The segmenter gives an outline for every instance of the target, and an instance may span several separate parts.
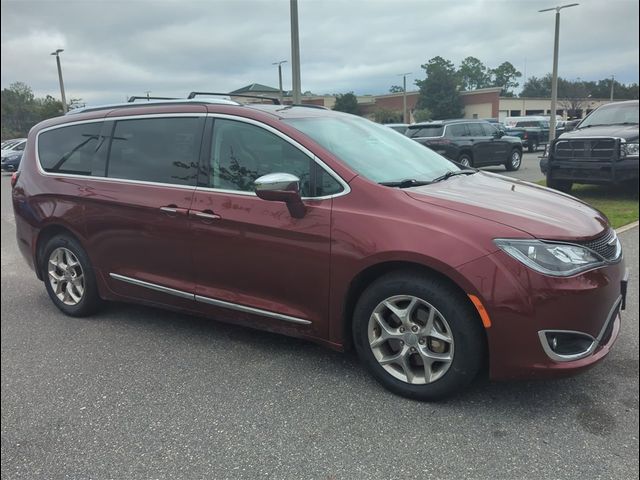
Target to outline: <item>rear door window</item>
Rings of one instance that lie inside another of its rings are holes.
[[[123,120],[116,121],[113,129],[111,145],[107,167],[107,177],[170,184],[195,186],[198,170],[198,164],[204,121],[204,117],[179,117],[177,118],[155,118]]]
[[[104,138],[100,136],[103,122],[99,121],[57,128],[39,134],[37,144],[39,161],[44,171],[51,173],[82,175],[103,175],[104,171],[97,166],[101,162],[96,162],[97,158],[105,153],[106,149]]]
[[[468,136],[468,132],[465,124],[452,124],[446,127],[448,128],[446,129],[448,138],[449,137],[461,137]]]
[[[469,130],[470,136],[475,137],[479,137],[486,136],[481,124],[479,123],[468,123],[467,126]]]

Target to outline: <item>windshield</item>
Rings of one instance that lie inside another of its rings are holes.
[[[351,168],[370,180],[380,183],[395,182],[407,179],[429,182],[451,171],[460,170],[456,165],[428,148],[386,127],[356,116],[345,115],[340,116],[288,119],[284,121],[305,134],[346,163]]]
[[[596,110],[581,123],[578,128],[585,128],[590,126],[624,124],[638,124],[639,120],[639,110],[638,103],[632,104],[610,104],[602,107]]]

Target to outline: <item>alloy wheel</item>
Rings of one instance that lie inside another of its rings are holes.
[[[52,290],[60,301],[66,305],[73,306],[79,304],[82,300],[85,290],[85,281],[83,269],[78,259],[68,248],[60,247],[54,250],[49,257],[47,270],[50,284]]]
[[[371,315],[368,324],[368,339],[371,350],[378,363],[391,375],[397,379],[410,384],[429,384],[441,378],[451,366],[454,354],[454,341],[451,328],[442,314],[432,305],[418,297],[407,295],[399,295],[390,297],[378,304]]]

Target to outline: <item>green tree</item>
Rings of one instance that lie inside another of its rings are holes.
[[[402,112],[395,111],[389,109],[381,108],[374,111],[374,120],[379,123],[402,123],[403,119]]]
[[[35,97],[31,87],[21,82],[15,82],[0,92],[0,97],[2,132],[2,139],[26,136],[31,127],[43,120],[57,116],[62,115],[62,103],[49,95],[43,98]],[[68,105],[69,110],[83,105],[80,99],[72,98]]]
[[[418,110],[427,108],[431,113],[433,119],[457,118],[462,116],[463,112],[462,104],[458,90],[459,79],[454,65],[449,61],[439,56],[430,59],[426,64],[420,65],[425,71],[427,77],[423,80],[416,80],[416,84],[420,89],[419,95],[416,107]]]
[[[492,81],[492,86],[498,87],[502,87],[501,96],[512,97],[514,96],[512,89],[519,86],[519,83],[515,80],[523,75],[508,61],[491,70],[490,70]]]
[[[349,113],[355,114],[359,114],[359,108],[357,98],[353,92],[349,92],[344,94],[340,94],[336,96],[336,101],[333,107],[333,110]]]
[[[415,122],[422,122],[429,121],[433,119],[433,115],[432,114],[428,109],[425,108],[421,109],[414,110],[413,115]]]
[[[403,87],[398,85],[392,85],[389,90],[390,93],[400,93],[404,91]]]
[[[522,90],[520,94],[521,97],[530,97],[547,98],[551,96],[551,75],[549,74],[540,78],[533,76],[528,78],[524,84]]]
[[[462,90],[473,90],[490,86],[491,82],[491,78],[489,70],[479,59],[470,56],[463,60],[457,72]]]

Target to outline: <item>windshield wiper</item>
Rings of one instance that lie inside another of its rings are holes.
[[[427,185],[431,183],[430,181],[411,179],[405,179],[400,181],[388,182],[382,182],[378,183],[385,186],[401,188],[409,188],[411,187]]]
[[[460,175],[469,175],[477,173],[478,170],[474,169],[464,169],[466,170],[450,171],[446,172],[445,174],[441,176],[434,179],[431,183],[434,183],[446,180],[452,177]]]

